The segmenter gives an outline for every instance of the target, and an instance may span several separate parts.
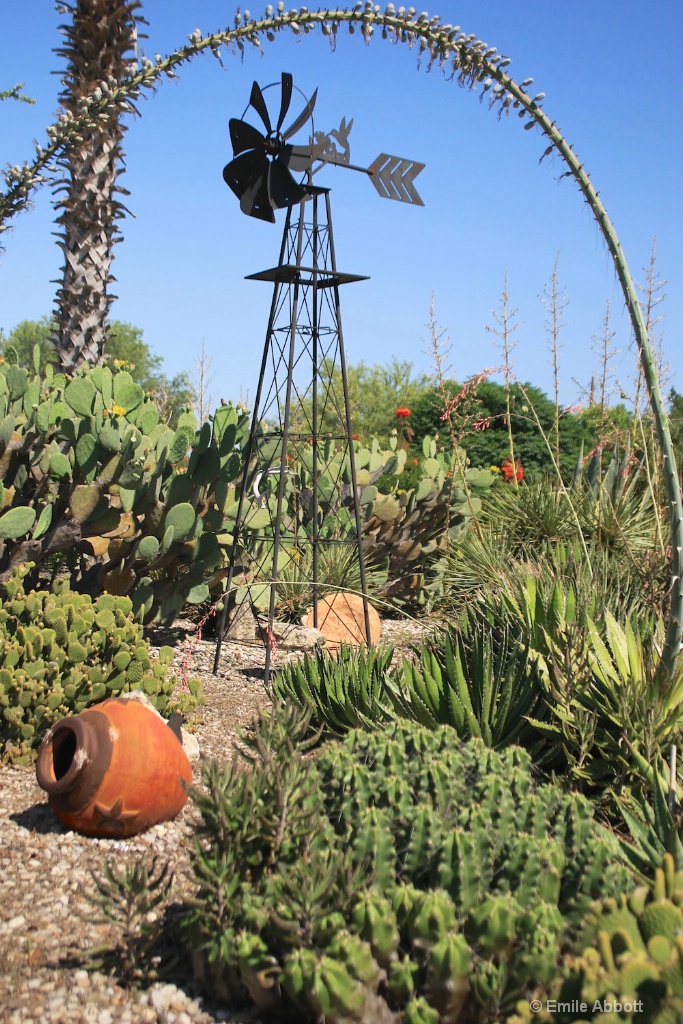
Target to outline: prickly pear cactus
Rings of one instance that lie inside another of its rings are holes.
[[[379,492],[366,510],[363,532],[365,550],[377,561],[389,561],[388,583],[382,588],[382,597],[401,606],[427,607],[441,594],[445,557],[449,549],[465,532],[482,505],[482,498],[494,484],[495,478],[489,470],[466,468],[463,463],[464,453],[447,454],[438,448],[435,440],[427,436],[423,442],[425,458],[420,465],[423,475],[414,488],[403,490],[399,479],[388,493]]]
[[[390,723],[382,733],[350,732],[344,742],[326,746],[314,760],[305,756],[299,739],[308,733],[307,714],[281,704],[270,717],[262,715],[249,738],[251,771],[213,765],[206,768],[203,787],[193,795],[202,816],[194,858],[197,895],[183,925],[199,981],[229,1004],[253,1003],[272,1020],[417,1024],[503,1019],[531,984],[556,978],[558,952],[583,919],[594,897],[617,893],[630,875],[606,850],[587,802],[552,785],[535,785],[529,756],[517,748],[498,755],[476,740],[458,744],[451,729],[429,730],[411,723]]]
[[[421,608],[429,606],[440,593],[448,548],[467,530],[472,518],[481,508],[482,498],[495,482],[491,471],[465,468],[463,451],[447,456],[429,436],[424,441],[425,460],[419,464],[423,475],[412,488],[402,488],[402,476],[406,469],[406,450],[399,448],[396,435],[384,449],[375,437],[368,445],[354,441],[354,454],[362,516],[363,547],[369,564],[388,566],[387,578],[378,589],[379,596],[391,604]],[[355,532],[349,455],[345,445],[335,451],[333,441],[328,441],[321,461],[325,467],[318,480],[318,514],[322,549],[328,539],[333,546]],[[310,534],[312,507],[313,455],[303,450],[291,464],[283,482],[285,507],[282,525],[292,537]],[[265,475],[261,485],[266,507],[253,515],[269,522],[275,515],[280,474]],[[260,457],[273,465],[279,462],[282,441],[275,439],[260,448]],[[271,565],[262,548],[251,551],[253,562]]]
[[[141,626],[133,620],[131,598],[103,594],[94,603],[90,597],[71,593],[65,583],[56,584],[51,591],[25,591],[19,572],[6,581],[7,598],[0,615],[0,763],[30,764],[47,729],[57,720],[69,714],[76,714],[101,700],[142,688],[160,713],[167,716],[177,709],[187,713],[203,702],[198,681],[190,679],[186,693],[176,693],[176,679],[166,677],[174,650],[162,646],[158,659],[152,659],[147,641],[143,639]]]
[[[105,592],[132,597],[134,608],[147,620],[170,622],[186,602],[199,603],[207,597],[232,544],[230,507],[235,505],[234,484],[242,464],[237,443],[246,428],[246,416],[231,406],[222,406],[199,431],[192,413],[182,413],[176,431],[161,422],[155,404],[124,368],[84,367],[71,380],[47,367],[43,377],[17,365],[0,364],[0,586],[8,579],[14,566],[33,561],[32,585],[58,558],[69,569],[73,585],[94,594]]]

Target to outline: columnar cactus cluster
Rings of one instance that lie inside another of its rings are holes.
[[[498,755],[476,740],[456,746],[451,728],[428,730],[413,723],[391,723],[383,733],[351,732],[343,742],[328,746],[311,762],[296,741],[308,726],[298,710],[279,707],[271,718],[261,717],[250,740],[252,771],[209,766],[195,798],[202,815],[194,858],[198,895],[185,920],[185,937],[193,952],[197,977],[222,999],[233,1004],[252,1001],[270,1016],[308,1021],[422,1024],[503,1018],[538,980],[549,982],[556,974],[559,953],[597,896],[617,894],[629,876],[602,840],[587,801],[556,786],[534,784],[530,758],[517,747]]]
[[[176,679],[166,677],[173,654],[172,647],[162,647],[157,660],[152,658],[140,624],[133,620],[131,598],[104,594],[94,602],[89,596],[71,593],[66,582],[55,584],[52,591],[25,591],[16,572],[6,583],[7,598],[0,613],[0,761],[28,765],[50,724],[67,715],[75,714],[108,697],[122,695],[134,689],[143,689],[160,713],[170,715],[174,710],[189,711],[201,700],[198,680],[190,680],[186,693],[175,695]]]
[[[155,404],[125,369],[104,367],[84,368],[70,380],[49,368],[40,376],[37,351],[35,373],[15,364],[0,364],[0,509],[0,584],[8,578],[14,566],[34,562],[33,584],[56,556],[66,561],[78,584],[92,593],[130,594],[136,611],[141,610],[146,620],[169,622],[184,604],[203,601],[232,541],[230,507],[234,505],[234,484],[242,463],[236,443],[246,427],[246,416],[231,406],[222,406],[199,431],[192,413],[182,413],[176,431],[161,422]]]

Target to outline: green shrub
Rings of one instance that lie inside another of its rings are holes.
[[[190,680],[188,693],[176,693],[176,678],[166,678],[170,649],[162,649],[159,659],[153,660],[139,623],[133,620],[131,598],[103,594],[94,603],[89,596],[71,593],[65,581],[55,583],[50,591],[24,591],[20,575],[16,573],[6,582],[7,598],[0,615],[0,763],[30,764],[47,729],[65,715],[76,714],[106,698],[121,695],[135,689],[143,689],[161,713],[168,717],[173,711],[190,712],[203,701],[198,680]]]
[[[202,788],[192,793],[202,817],[192,863],[198,890],[184,919],[184,937],[193,954],[197,977],[216,997],[230,1003],[253,1002],[272,1019],[283,1016],[303,1022],[388,1021],[394,1011],[402,1022],[500,1019],[537,980],[548,982],[556,975],[558,952],[575,937],[594,898],[618,893],[632,877],[593,819],[589,802],[554,785],[536,785],[529,755],[513,746],[500,755],[476,740],[460,744],[451,728],[426,729],[410,722],[390,723],[382,734],[354,730],[311,760],[298,740],[308,729],[307,717],[296,708],[279,705],[269,718],[262,714],[248,742],[251,767],[207,765]]]

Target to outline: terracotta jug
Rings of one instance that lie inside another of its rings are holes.
[[[76,715],[59,720],[47,733],[39,750],[36,769],[38,783],[46,792],[56,816],[68,827],[88,835],[107,837],[119,837],[135,835],[160,822],[174,818],[186,803],[187,793],[180,780],[189,785],[192,780],[192,771],[179,737],[160,716],[135,699],[111,698]]]

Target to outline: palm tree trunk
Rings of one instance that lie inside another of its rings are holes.
[[[94,129],[84,132],[82,144],[59,162],[64,175],[55,187],[59,245],[65,255],[56,300],[55,318],[58,326],[55,342],[61,370],[73,373],[84,361],[95,365],[103,359],[108,313],[114,296],[109,293],[114,244],[120,239],[117,222],[128,212],[116,196],[126,192],[116,184],[123,169],[121,144],[125,128],[122,118],[125,109],[115,105],[104,112]],[[138,0],[75,0],[70,4],[59,4],[60,9],[71,14],[71,22],[60,27],[67,41],[56,53],[68,60],[60,100],[64,110],[74,115],[79,112],[81,101],[112,81],[118,82],[127,71],[137,38],[137,26],[142,20],[135,12],[142,6]],[[134,112],[134,107],[128,102],[126,110]]]

